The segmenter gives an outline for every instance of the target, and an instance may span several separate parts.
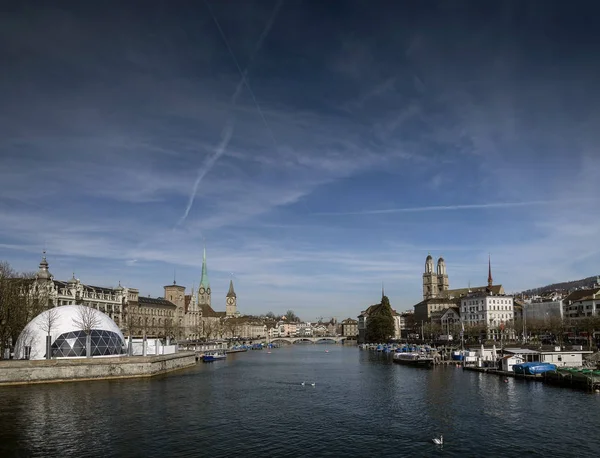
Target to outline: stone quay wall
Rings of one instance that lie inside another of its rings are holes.
[[[196,365],[197,360],[195,352],[180,352],[175,354],[150,356],[80,358],[24,361],[20,360],[0,361],[0,385],[10,385],[75,381],[101,380],[140,377],[149,377]]]

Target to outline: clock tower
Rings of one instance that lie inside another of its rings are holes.
[[[226,296],[226,317],[233,317],[237,315],[237,297],[233,286],[233,282],[234,281],[230,280],[229,290]]]
[[[211,291],[210,284],[208,279],[206,263],[206,250],[204,247],[202,267],[202,271],[200,285],[198,291],[198,299],[197,303],[199,308],[201,309],[203,305],[211,306]]]

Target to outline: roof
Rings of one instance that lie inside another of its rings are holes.
[[[366,317],[373,313],[376,313],[382,305],[380,302],[379,304],[375,304],[370,306],[364,311],[358,316],[360,317]],[[392,311],[392,316],[399,316],[399,315],[393,308]]]
[[[185,287],[180,285],[178,285],[174,282],[173,284],[167,285],[162,288],[174,288],[181,289],[185,290]]]
[[[529,349],[517,348],[506,348],[503,350],[507,353],[518,354],[539,354],[540,352],[533,350]]]
[[[216,312],[210,305],[206,304],[200,304],[199,307],[202,317],[208,317],[217,318],[224,317],[226,316],[226,312]]]
[[[346,318],[348,319],[343,320],[341,324],[344,325],[354,325],[358,324],[358,321],[351,318]]]
[[[482,286],[467,288],[463,288],[448,290],[444,293],[448,296],[457,297],[463,297],[468,295],[469,293],[486,292],[488,288],[487,284],[486,286]],[[504,294],[504,289],[502,285],[492,285],[490,289],[491,289],[492,294],[496,295],[500,295]]]
[[[165,307],[169,307],[176,308],[176,305],[169,301],[163,298],[155,298],[139,296],[138,299],[138,305],[141,306]]]
[[[593,299],[593,295],[600,293],[600,288],[592,288],[590,289],[578,290],[574,291],[567,296],[564,300],[566,302],[573,302],[578,301],[589,300]]]
[[[458,307],[460,303],[459,299],[457,298],[439,297],[434,297],[436,298],[432,298],[426,299],[422,301],[415,305],[415,307],[417,306],[431,304],[447,304],[453,307],[455,306]]]
[[[236,294],[234,290],[233,283],[232,279],[230,279],[230,283],[228,292],[226,296],[227,297],[231,297],[236,298]]]

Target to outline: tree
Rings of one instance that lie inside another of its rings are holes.
[[[581,319],[579,326],[583,331],[587,333],[588,345],[588,349],[591,350],[594,337],[594,332],[596,329],[600,329],[600,320],[598,316],[590,316]]]
[[[49,308],[45,313],[44,318],[39,327],[47,334],[46,339],[46,359],[51,359],[52,354],[51,343],[51,334],[53,329],[57,326],[59,318],[59,314],[57,308]]]
[[[367,318],[366,338],[367,342],[374,343],[386,342],[394,335],[395,331],[394,320],[390,303],[388,297],[383,295],[382,300],[379,306],[374,308]]]
[[[4,357],[5,349],[9,349],[16,341],[22,331],[29,322],[46,308],[48,304],[48,290],[44,285],[36,283],[34,273],[19,273],[13,270],[7,262],[0,262],[0,358]]]
[[[276,319],[276,318],[275,314],[271,311],[270,311],[264,316],[269,319],[274,319],[272,320]]]
[[[300,320],[298,316],[292,311],[294,310],[288,310],[285,315],[287,321],[290,322],[300,322]]]
[[[93,308],[82,305],[78,305],[77,308],[76,317],[72,319],[75,326],[86,333],[86,355],[88,358],[92,358],[91,341],[91,331],[100,325],[100,319],[99,312]]]

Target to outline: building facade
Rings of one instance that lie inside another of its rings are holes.
[[[47,299],[47,307],[52,307],[66,305],[84,305],[99,310],[107,315],[123,330],[127,328],[126,318],[128,302],[137,300],[139,293],[137,289],[124,287],[119,283],[116,288],[89,285],[81,282],[74,274],[70,280],[66,281],[55,280],[49,269],[49,264],[44,253],[35,277],[34,286],[37,290],[42,291]]]
[[[341,332],[342,336],[347,337],[354,337],[358,336],[358,321],[351,318],[347,318],[341,322]]]
[[[490,293],[482,293],[478,292],[461,299],[461,303],[460,314],[462,323],[466,326],[481,326],[487,328],[488,339],[496,339],[505,328],[510,329],[514,321],[513,296],[497,296]]]

